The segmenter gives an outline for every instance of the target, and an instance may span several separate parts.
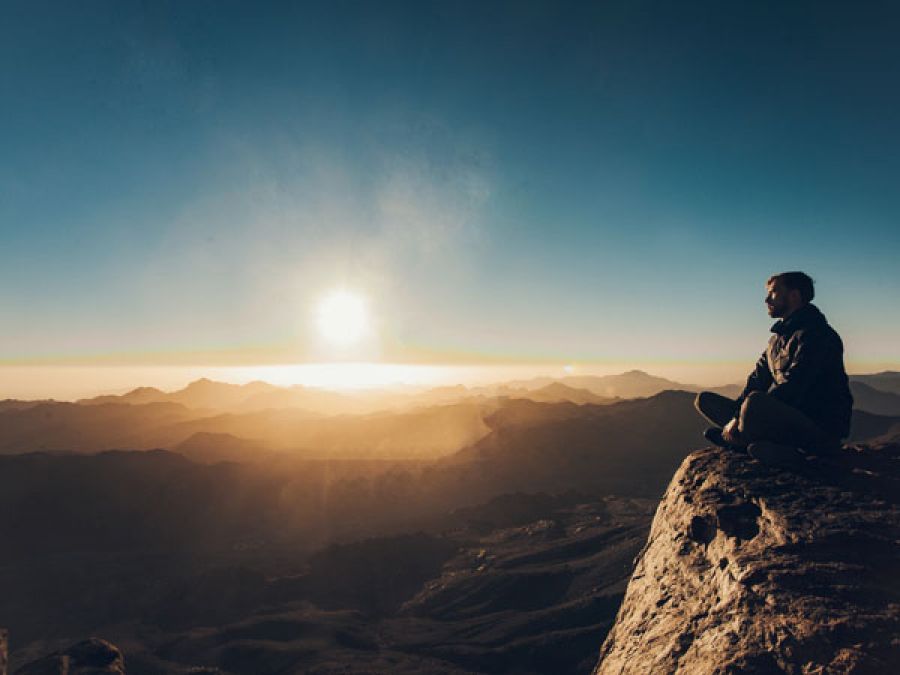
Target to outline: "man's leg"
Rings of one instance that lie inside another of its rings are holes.
[[[718,394],[704,391],[698,394],[695,399],[695,407],[700,414],[711,423],[721,428],[737,415],[738,411],[737,401]]]
[[[818,454],[831,454],[839,449],[840,441],[822,430],[804,414],[795,408],[761,392],[753,392],[745,399],[739,411],[739,431],[742,438],[748,442],[769,441]]]

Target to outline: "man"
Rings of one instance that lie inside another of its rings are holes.
[[[779,319],[771,328],[773,334],[737,401],[711,392],[702,392],[696,397],[695,406],[704,417],[717,426],[706,431],[706,438],[720,446],[746,450],[753,456],[768,463],[793,466],[805,464],[805,457],[798,450],[806,454],[825,455],[834,453],[840,448],[842,439],[848,436],[853,401],[843,362],[843,345],[839,336],[829,325],[824,316],[811,301],[814,296],[813,280],[803,272],[786,272],[768,278],[765,302],[770,316]]]

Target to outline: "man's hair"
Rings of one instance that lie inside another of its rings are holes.
[[[789,290],[798,290],[804,303],[810,302],[814,297],[815,293],[813,279],[805,273],[798,271],[785,272],[771,276],[768,280],[766,285],[771,285],[779,281]]]

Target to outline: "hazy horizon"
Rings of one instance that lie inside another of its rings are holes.
[[[543,377],[558,379],[575,376],[608,376],[636,370],[684,384],[714,387],[742,384],[750,369],[742,370],[738,364],[680,364],[628,363],[598,365],[561,364],[443,365],[332,362],[315,364],[268,364],[257,366],[226,366],[56,365],[0,366],[0,399],[52,399],[64,401],[109,394],[120,395],[139,387],[153,387],[166,391],[181,389],[191,382],[204,378],[224,383],[241,384],[258,381],[285,387],[299,385],[320,389],[351,392],[384,389],[421,390],[444,386],[478,386]],[[893,363],[850,366],[847,371],[852,375],[896,370]]]

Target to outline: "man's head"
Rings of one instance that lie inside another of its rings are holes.
[[[793,272],[786,272],[771,276],[766,283],[767,293],[765,301],[767,306],[769,315],[774,318],[786,319],[797,310],[809,303],[814,298],[814,291],[813,280],[803,272],[797,271]]]

